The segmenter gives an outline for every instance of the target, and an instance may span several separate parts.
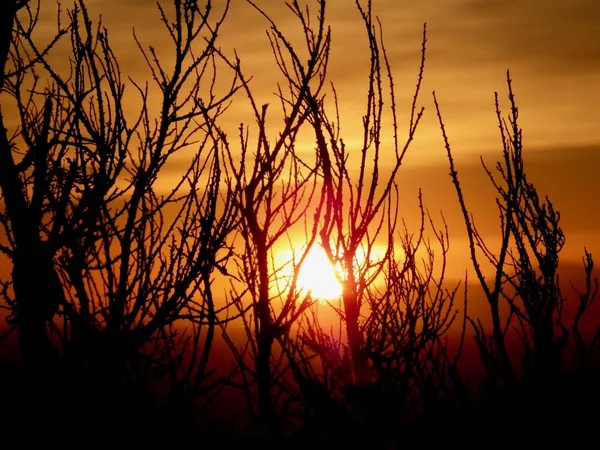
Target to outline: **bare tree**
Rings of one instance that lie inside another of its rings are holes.
[[[175,0],[171,12],[157,6],[173,50],[172,62],[161,61],[155,50],[136,41],[152,75],[152,83],[125,82],[109,42],[109,33],[100,23],[93,25],[84,1],[77,1],[65,19],[60,11],[56,36],[47,47],[40,48],[31,35],[38,22],[39,3],[3,2],[11,16],[1,15],[9,26],[2,42],[2,111],[16,111],[18,125],[7,124],[3,115],[0,137],[0,186],[3,203],[0,219],[7,236],[0,249],[13,262],[12,282],[4,282],[4,295],[26,361],[45,364],[63,354],[72,373],[86,372],[108,386],[134,379],[150,380],[156,375],[169,377],[171,387],[196,393],[211,375],[209,356],[221,306],[214,300],[211,287],[216,273],[224,270],[228,257],[227,238],[237,223],[237,210],[224,178],[220,136],[215,130],[215,122],[238,87],[234,76],[230,86],[216,85],[215,41],[228,8],[216,16],[210,1],[201,7],[200,2]],[[175,155],[189,152],[191,163],[167,191],[161,190],[157,181]],[[60,39],[70,42],[70,66],[67,76],[53,66],[53,47]],[[138,112],[132,115],[125,109],[127,87],[142,101]],[[149,100],[152,92],[160,94],[158,104]]]
[[[372,438],[394,433],[407,418],[413,419],[431,404],[461,383],[456,369],[462,340],[455,355],[450,355],[445,336],[459,314],[453,302],[458,288],[448,289],[444,285],[445,260],[448,249],[448,230],[438,230],[429,219],[442,254],[440,272],[435,269],[433,245],[425,239],[425,210],[421,202],[422,221],[419,232],[414,235],[400,225],[400,202],[396,179],[423,112],[416,107],[424,68],[426,38],[424,33],[418,81],[410,110],[410,117],[406,141],[401,145],[397,120],[395,90],[391,68],[369,3],[364,7],[357,1],[357,7],[367,31],[371,60],[367,98],[367,111],[363,119],[363,143],[356,155],[349,151],[340,135],[340,119],[335,88],[332,88],[335,109],[333,121],[324,99],[310,91],[306,98],[306,108],[315,136],[324,207],[319,226],[319,240],[334,267],[340,268],[339,278],[343,288],[341,307],[337,310],[344,335],[325,331],[314,306],[298,319],[299,340],[287,342],[290,364],[298,385],[306,416],[325,434],[347,431],[369,430]],[[355,156],[359,159],[358,175],[352,170],[350,160]],[[383,126],[387,113],[393,127],[386,131]],[[417,255],[424,250],[426,258],[421,268]],[[389,92],[385,94],[384,77],[389,80]],[[389,99],[389,109],[384,109],[384,99]],[[384,142],[385,132],[390,134],[390,142]],[[325,428],[317,426],[322,421],[328,422]],[[305,31],[308,41],[312,36]]]
[[[34,183],[34,167],[39,180],[47,177],[48,168],[45,164],[53,109],[53,101],[48,100],[28,112],[32,118],[24,117],[27,122],[23,127],[22,138],[30,149],[28,158],[15,160],[15,138],[9,135],[3,112],[0,127],[0,153],[2,172],[0,179],[4,209],[2,216],[4,228],[9,242],[0,247],[13,263],[14,288],[19,298],[18,303],[10,303],[19,308],[20,324],[20,347],[25,359],[47,361],[56,355],[46,331],[46,321],[54,316],[64,296],[57,274],[53,266],[52,255],[44,249],[38,228],[43,216],[42,210],[43,188],[41,181]],[[20,91],[27,73],[37,61],[36,56],[25,53],[21,36],[27,36],[35,24],[35,19],[30,11],[28,1],[9,1],[2,4],[2,41],[0,45],[2,95],[11,95],[26,108],[27,100],[20,100]],[[68,32],[63,28],[59,28],[55,39],[44,49],[37,52],[44,55],[59,38]],[[30,17],[30,26],[20,24],[16,14],[24,10]],[[38,283],[29,283],[29,273],[35,273],[40,278]],[[24,178],[22,174],[27,167],[31,172]],[[25,189],[26,182],[31,189]]]
[[[425,31],[423,37],[423,45],[418,80],[412,104],[406,141],[401,144],[397,117],[395,88],[392,74],[380,33],[377,29],[369,1],[365,8],[357,1],[357,6],[365,25],[371,55],[365,114],[363,118],[362,143],[359,153],[360,166],[358,177],[354,177],[348,166],[348,160],[351,155],[340,135],[339,124],[329,119],[322,103],[312,96],[310,103],[311,120],[316,134],[317,146],[321,162],[326,204],[323,221],[319,233],[321,242],[332,264],[341,268],[342,277],[344,321],[351,353],[356,384],[368,384],[373,380],[368,358],[368,350],[365,346],[365,330],[361,323],[361,312],[367,300],[367,291],[379,275],[388,256],[393,250],[393,241],[386,229],[393,230],[398,219],[396,178],[424,110],[417,111],[417,103],[424,68],[425,54]],[[387,94],[390,106],[387,111],[392,123],[390,144],[382,143],[383,121],[385,115],[384,100]],[[385,256],[377,260],[373,249],[377,245],[383,245]],[[387,76],[390,91],[385,95],[384,80]],[[387,162],[383,172],[382,161],[384,154]],[[391,149],[388,154],[383,152],[388,144]]]
[[[510,104],[510,113],[507,121],[502,117],[497,92],[494,97],[502,145],[502,160],[496,164],[496,174],[482,160],[482,164],[497,193],[496,201],[500,217],[501,243],[498,251],[493,251],[480,234],[468,209],[460,183],[439,106],[434,96],[439,120],[449,160],[452,180],[456,189],[468,235],[472,262],[479,282],[489,303],[492,322],[491,336],[488,336],[480,320],[471,318],[481,356],[491,378],[498,378],[501,383],[512,383],[521,371],[509,354],[506,341],[511,329],[515,330],[522,345],[522,355],[524,372],[538,380],[555,377],[564,367],[563,355],[570,335],[574,336],[578,348],[589,355],[579,326],[581,318],[589,308],[597,293],[597,282],[592,279],[593,259],[586,249],[584,260],[586,290],[578,294],[579,302],[572,325],[567,325],[564,313],[566,299],[561,290],[559,275],[559,255],[566,239],[560,225],[560,215],[548,197],[540,199],[536,187],[527,177],[524,165],[522,132],[518,123],[518,112],[509,72],[507,72],[508,96]],[[482,261],[487,261],[493,272],[492,281],[487,282]],[[501,304],[505,300],[509,316],[502,318]],[[598,344],[595,336],[590,343],[592,348]]]
[[[232,295],[242,319],[247,341],[243,349],[239,351],[234,341],[229,342],[238,360],[242,385],[246,392],[251,416],[259,417],[268,435],[275,438],[282,435],[282,409],[278,406],[292,395],[285,357],[285,347],[296,321],[312,302],[311,293],[301,292],[297,285],[298,270],[316,239],[317,226],[324,199],[316,194],[318,164],[302,159],[297,153],[298,137],[308,118],[307,101],[308,95],[319,97],[324,82],[329,53],[330,33],[325,24],[325,0],[319,1],[316,15],[295,0],[286,5],[297,19],[306,37],[307,60],[301,59],[299,53],[276,23],[255,3],[249,2],[270,24],[268,36],[276,63],[287,84],[278,88],[277,93],[281,106],[281,126],[277,132],[267,127],[274,121],[268,119],[268,105],[257,105],[249,80],[245,77],[239,58],[230,59],[222,55],[240,78],[254,115],[256,137],[251,137],[249,129],[242,124],[239,129],[239,149],[227,143],[233,195],[241,216],[236,275],[242,283],[232,285]],[[291,250],[292,261],[283,261],[275,255],[282,246]],[[252,385],[257,387],[258,415],[253,404]],[[305,242],[298,243],[299,235],[303,229]],[[313,222],[309,219],[311,210],[314,214]]]
[[[425,211],[421,203],[422,219],[421,226],[417,233],[410,233],[405,225],[391,231],[389,240],[397,239],[399,243],[388,254],[380,273],[381,279],[369,285],[365,293],[366,310],[362,327],[372,378],[370,383],[357,386],[353,378],[353,365],[351,349],[343,335],[325,330],[317,312],[303,316],[300,324],[301,340],[293,349],[297,352],[295,369],[309,422],[320,429],[322,433],[356,433],[372,442],[388,445],[416,436],[412,432],[418,424],[441,419],[449,409],[462,406],[469,400],[464,383],[458,371],[458,365],[465,336],[466,310],[466,284],[462,318],[455,303],[459,285],[449,288],[445,282],[446,259],[449,248],[447,227],[438,231],[429,217],[437,247],[425,237]],[[341,329],[345,326],[343,312],[339,309]],[[456,340],[451,347],[448,342],[453,332]],[[326,419],[327,425],[322,428],[318,426]]]

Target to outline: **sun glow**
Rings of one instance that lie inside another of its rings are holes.
[[[297,282],[299,288],[310,292],[313,297],[320,300],[330,300],[339,298],[342,294],[342,287],[336,275],[335,269],[329,260],[325,252],[320,246],[314,245],[310,250],[299,271]]]
[[[322,247],[316,243],[311,248],[298,269],[299,259],[303,251],[280,250],[275,259],[280,264],[276,283],[273,287],[274,291],[281,295],[289,290],[294,274],[297,269],[296,289],[305,294],[310,293],[313,298],[320,301],[339,300],[343,291],[341,280],[345,278],[341,267],[337,265],[332,265]],[[354,266],[356,273],[355,277],[359,277],[358,271],[368,279],[377,272],[377,268],[385,255],[385,249],[379,246],[373,246],[367,256],[364,249],[359,247],[356,251]],[[369,264],[365,266],[368,257]]]

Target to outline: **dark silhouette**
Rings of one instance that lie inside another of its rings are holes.
[[[0,6],[0,262],[9,268],[0,282],[1,307],[7,314],[0,344],[7,355],[0,360],[1,421],[4,427],[63,430],[61,445],[98,435],[109,443],[123,437],[138,444],[207,442],[289,448],[355,446],[386,448],[438,443],[465,443],[465,437],[495,436],[497,443],[547,441],[532,420],[570,439],[583,438],[594,416],[578,406],[599,400],[597,377],[600,328],[594,302],[598,289],[592,255],[584,250],[582,277],[571,285],[575,296],[563,294],[573,268],[558,266],[565,239],[558,212],[548,197],[542,199],[525,170],[525,153],[511,78],[507,77],[510,112],[505,120],[495,99],[503,155],[495,171],[482,164],[495,190],[500,218],[500,248],[494,251],[479,233],[462,188],[438,100],[433,96],[467,236],[476,282],[449,283],[446,274],[451,233],[444,218],[434,220],[419,193],[420,222],[414,230],[404,222],[398,178],[425,109],[417,107],[424,72],[426,41],[425,26],[416,83],[404,138],[398,119],[394,79],[380,24],[369,1],[355,3],[369,46],[369,70],[362,135],[357,151],[346,146],[335,86],[327,73],[333,33],[327,22],[327,0],[320,0],[310,8],[294,0],[287,5],[305,39],[301,46],[257,3],[247,1],[265,21],[275,65],[285,83],[275,88],[280,107],[260,103],[242,61],[219,46],[219,33],[227,18],[229,1],[217,13],[212,2],[177,0],[157,7],[172,54],[166,57],[132,37],[148,69],[148,81],[122,75],[106,29],[91,17],[84,0],[61,12],[55,35],[43,46],[37,40],[39,1],[4,0]],[[314,246],[323,248],[343,287],[339,301],[321,302],[299,284],[299,271]],[[223,115],[231,104],[249,105],[250,116],[234,139],[228,136]],[[486,314],[476,316],[467,306],[484,299]],[[314,142],[313,153],[299,149],[306,135]],[[25,442],[29,436],[15,433],[2,439]],[[324,314],[335,315],[337,327],[325,322]]]
[[[510,112],[507,120],[502,117],[497,92],[495,96],[495,106],[502,146],[502,160],[496,163],[496,174],[482,161],[482,165],[497,193],[496,201],[500,216],[501,247],[496,251],[490,247],[478,230],[468,209],[435,93],[434,100],[450,166],[450,175],[454,184],[468,234],[471,258],[479,282],[489,306],[492,331],[487,332],[480,318],[467,318],[473,329],[481,360],[486,369],[485,394],[500,411],[506,407],[520,409],[541,417],[540,421],[550,426],[569,408],[579,409],[578,401],[586,402],[595,397],[595,386],[584,383],[588,390],[587,399],[570,398],[570,405],[564,404],[566,392],[595,372],[597,348],[600,324],[595,321],[592,333],[582,331],[581,322],[595,300],[598,290],[598,280],[593,275],[593,256],[584,248],[583,267],[584,288],[580,291],[573,287],[576,298],[569,300],[563,293],[559,273],[559,255],[565,243],[565,236],[560,226],[560,215],[549,198],[541,199],[534,184],[529,181],[525,170],[522,133],[518,120],[519,115],[509,71],[507,81]],[[486,260],[493,270],[492,282],[487,281],[482,262]],[[559,419],[556,425],[562,425]]]
[[[0,141],[2,208],[1,218],[6,235],[0,248],[12,263],[12,281],[4,284],[4,294],[11,312],[9,323],[18,331],[21,354],[28,367],[26,389],[57,390],[72,388],[74,398],[97,390],[118,413],[124,385],[134,390],[160,382],[173,397],[193,396],[212,385],[208,358],[219,319],[211,290],[214,274],[225,265],[230,254],[226,246],[226,238],[235,227],[238,217],[231,195],[222,195],[222,163],[218,135],[210,131],[238,86],[219,96],[212,89],[204,96],[199,95],[205,80],[215,79],[214,43],[223,19],[194,2],[175,1],[169,14],[159,7],[160,14],[174,47],[174,58],[168,65],[153,57],[154,50],[137,43],[153,76],[154,89],[147,83],[128,82],[142,106],[134,115],[125,112],[126,86],[110,46],[108,30],[93,24],[83,1],[76,2],[58,24],[57,35],[46,48],[39,48],[32,38],[39,3],[10,1],[2,3],[11,17],[1,14],[13,34],[5,34],[2,44],[3,93]],[[165,193],[157,188],[158,175],[178,152],[193,151],[191,163]],[[70,72],[65,77],[54,67],[52,54],[60,40],[71,44]],[[153,89],[161,98],[158,104],[147,101]],[[5,123],[5,113],[19,122]],[[187,322],[186,331],[178,322]]]

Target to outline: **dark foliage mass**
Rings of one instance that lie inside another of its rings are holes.
[[[335,88],[327,74],[332,38],[324,0],[307,7],[294,0],[287,5],[305,39],[299,44],[258,5],[248,1],[264,19],[276,69],[284,82],[275,87],[279,105],[260,105],[240,59],[220,49],[219,34],[230,4],[216,8],[209,2],[175,0],[157,5],[170,54],[164,57],[133,35],[133,40],[147,66],[148,80],[135,80],[122,73],[106,29],[90,15],[83,0],[60,12],[54,37],[44,43],[36,40],[40,5],[32,0],[5,0],[0,5],[0,260],[9,270],[0,287],[4,314],[1,398],[4,439],[25,443],[29,438],[66,445],[79,442],[188,443],[254,444],[265,447],[331,447],[367,445],[371,448],[394,448],[413,443],[493,443],[537,442],[584,437],[594,420],[585,407],[598,400],[596,375],[600,321],[590,316],[598,288],[592,256],[584,250],[582,280],[567,294],[559,276],[559,255],[565,242],[558,211],[527,177],[518,111],[511,79],[507,73],[509,114],[504,116],[496,93],[501,156],[494,168],[481,161],[495,191],[499,218],[497,248],[479,232],[465,196],[437,96],[433,97],[459,206],[463,216],[476,286],[465,279],[453,286],[445,278],[451,233],[443,218],[432,218],[419,194],[420,225],[411,230],[403,219],[398,178],[423,114],[421,85],[425,70],[427,34],[424,26],[421,59],[406,124],[400,123],[394,79],[380,24],[368,2],[355,2],[370,51],[360,143],[347,147]],[[321,248],[337,271],[342,291],[338,302],[321,303],[299,285],[299,270],[315,246]],[[250,114],[233,138],[227,133],[224,116],[234,104]],[[484,301],[484,315],[470,315],[468,304]],[[312,155],[299,147],[307,138],[314,144]],[[32,436],[19,430],[47,430],[43,436]],[[279,248],[297,249],[282,261]],[[68,64],[56,65],[58,53]]]

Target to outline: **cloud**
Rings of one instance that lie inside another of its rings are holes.
[[[600,146],[587,147],[524,148],[525,168],[529,181],[534,183],[541,198],[547,195],[561,215],[561,225],[566,235],[570,250],[570,257],[579,260],[584,244],[591,250],[600,251],[598,244],[600,233],[600,211],[597,206],[597,200],[600,196],[600,185],[597,181],[597,171],[600,166]],[[409,213],[409,219],[416,220],[416,196],[420,187],[423,191],[424,203],[435,216],[440,211],[444,213],[451,231],[451,237],[459,238],[464,235],[464,226],[453,186],[450,179],[447,161],[441,161],[437,164],[408,167],[400,171],[400,186],[406,209]],[[468,208],[472,210],[479,229],[482,234],[489,237],[497,236],[499,228],[498,211],[495,202],[495,192],[481,165],[479,154],[457,156],[456,165]],[[495,151],[486,153],[483,157],[485,163],[494,173],[495,163],[501,156],[501,147]]]

